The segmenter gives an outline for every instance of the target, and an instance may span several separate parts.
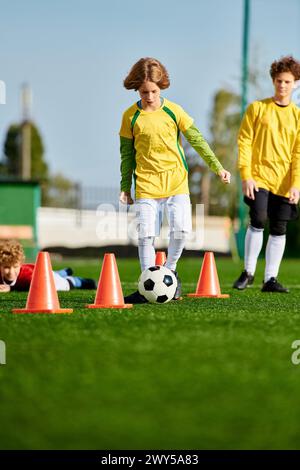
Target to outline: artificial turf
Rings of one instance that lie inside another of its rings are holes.
[[[75,308],[72,315],[15,315],[10,309],[25,306],[27,293],[0,294],[0,339],[6,343],[6,365],[0,365],[0,449],[299,449],[300,381],[300,367],[291,362],[292,342],[300,337],[300,261],[286,259],[282,266],[280,280],[291,288],[290,294],[269,294],[260,292],[263,265],[260,261],[254,287],[240,293],[230,287],[242,268],[228,259],[219,259],[217,265],[222,291],[230,294],[230,299],[195,299],[184,297],[183,301],[160,305],[138,305],[130,310],[88,310],[83,306],[94,301],[95,291],[74,291],[59,294],[61,306]],[[179,267],[184,293],[195,291],[202,259],[181,259]],[[138,261],[117,260],[125,295],[135,289],[139,271]],[[96,260],[69,262],[78,275],[99,277],[100,263]]]

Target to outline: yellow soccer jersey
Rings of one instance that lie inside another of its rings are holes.
[[[300,189],[300,109],[292,102],[287,106],[283,107],[276,104],[271,97],[260,101],[255,101],[248,108],[242,122],[238,137],[239,157],[238,164],[242,180],[250,179],[254,179],[257,183],[259,187],[269,190],[274,194],[289,197],[289,191],[292,186]]]
[[[152,112],[147,112],[140,108],[136,103],[126,110],[123,116],[121,128],[119,133],[121,137],[129,139],[134,139],[135,159],[136,165],[135,172],[136,198],[158,198],[169,197],[178,194],[189,194],[187,166],[180,138],[180,131],[185,132],[193,123],[193,119],[178,105],[164,98],[160,108]]]

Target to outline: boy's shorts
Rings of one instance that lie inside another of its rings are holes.
[[[282,196],[276,195],[265,189],[259,187],[259,191],[255,193],[255,199],[253,200],[245,196],[244,197],[244,201],[250,208],[250,218],[255,220],[256,218],[263,219],[269,218],[271,220],[279,220],[287,222],[298,218],[298,208],[296,204],[290,204],[288,198]]]
[[[137,223],[138,237],[141,238],[159,236],[163,220],[164,210],[166,209],[170,232],[184,232],[189,233],[192,229],[192,224],[190,198],[188,194],[181,194],[166,198],[154,199],[139,199],[136,201]]]

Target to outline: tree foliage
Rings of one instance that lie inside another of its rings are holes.
[[[22,124],[12,124],[8,129],[4,145],[4,160],[2,164],[3,173],[4,173],[10,176],[19,177],[21,176],[21,153],[22,131]],[[46,180],[48,176],[48,166],[44,159],[44,147],[41,135],[38,129],[34,123],[30,122],[31,140],[31,178],[40,181]]]
[[[42,205],[70,207],[76,207],[78,191],[75,191],[75,183],[70,180],[59,173],[50,176],[48,165],[44,158],[45,149],[41,135],[37,127],[34,123],[30,122],[31,150],[31,179],[39,181],[42,189]],[[21,154],[22,132],[22,124],[12,124],[8,129],[4,143],[4,157],[0,165],[0,174],[11,177],[21,178]]]
[[[220,181],[218,177],[212,173],[206,165],[195,152],[185,145],[185,150],[189,159],[189,182],[192,204],[199,203],[204,204],[204,210],[206,214],[221,215],[231,215],[234,211],[234,206],[236,187],[236,181],[235,177],[236,167],[236,142],[237,134],[240,123],[240,96],[226,89],[220,89],[215,94],[213,100],[212,109],[210,115],[210,128],[211,138],[209,142],[217,157],[225,168],[232,173],[232,182],[230,186],[225,186]]]
[[[57,173],[51,176],[49,179],[42,184],[43,202],[43,206],[53,207],[57,207],[76,208],[80,207],[80,191],[78,185],[73,182],[60,173]]]

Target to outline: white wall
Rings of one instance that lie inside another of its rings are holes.
[[[75,248],[89,246],[99,246],[137,244],[135,218],[134,212],[115,212],[113,206],[102,207],[97,211],[80,211],[72,209],[51,208],[43,207],[38,210],[38,229],[39,245],[41,249],[53,246],[64,246],[70,248]],[[193,232],[186,244],[186,249],[225,252],[230,252],[230,220],[225,217],[204,217],[201,212],[193,220]],[[160,238],[156,240],[156,248],[168,246],[168,226],[164,224]]]

